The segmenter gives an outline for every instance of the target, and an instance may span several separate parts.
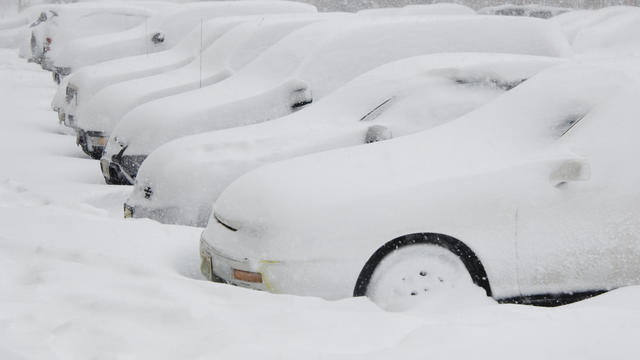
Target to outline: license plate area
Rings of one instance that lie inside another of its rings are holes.
[[[109,178],[110,177],[109,166],[109,162],[107,159],[103,159],[100,161],[100,165],[102,173],[105,178]]]
[[[214,280],[213,272],[212,267],[213,269],[212,262],[212,258],[209,254],[205,252],[201,252],[201,264],[200,269],[202,274],[207,280],[212,281]]]

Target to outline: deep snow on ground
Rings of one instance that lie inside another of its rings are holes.
[[[55,90],[49,74],[17,57],[17,50],[0,50],[0,288],[0,359],[365,359],[428,358],[432,359],[507,358],[530,359],[637,359],[640,355],[637,337],[640,332],[640,287],[621,289],[581,303],[551,309],[512,305],[499,305],[474,291],[454,304],[439,302],[405,313],[384,313],[365,298],[329,302],[319,299],[267,294],[204,281],[200,279],[198,247],[199,229],[159,224],[148,220],[123,220],[121,205],[130,188],[103,185],[97,162],[84,156],[74,144],[74,138],[58,125],[56,116],[48,107]]]

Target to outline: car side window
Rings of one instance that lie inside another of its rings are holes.
[[[395,97],[392,97],[385,100],[370,111],[362,117],[361,116],[360,121],[371,121],[378,117],[380,115],[392,104]]]

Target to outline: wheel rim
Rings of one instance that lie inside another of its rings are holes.
[[[454,296],[454,292],[458,289],[472,286],[473,282],[463,262],[454,254],[448,250],[436,245],[428,244],[416,244],[403,247],[387,255],[378,265],[373,273],[367,288],[367,296],[382,309],[390,311],[404,311],[430,299]]]

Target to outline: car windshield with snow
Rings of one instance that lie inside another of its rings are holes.
[[[299,109],[298,105],[316,101],[360,74],[391,61],[418,55],[448,52],[493,52],[527,54],[547,56],[566,56],[572,54],[568,44],[557,28],[542,20],[530,18],[488,17],[472,17],[424,18],[330,21],[309,25],[284,38],[232,77],[214,85],[149,102],[131,110],[117,125],[108,142],[101,164],[106,181],[113,183],[132,183],[142,162],[155,149],[166,142],[187,135],[258,123],[284,116]]]
[[[464,284],[475,284],[497,300],[533,303],[560,303],[623,286],[640,284],[640,215],[638,211],[640,172],[631,165],[640,149],[635,137],[621,135],[638,132],[638,83],[623,72],[589,65],[569,64],[551,67],[486,105],[455,120],[431,130],[393,140],[315,154],[266,165],[239,178],[223,192],[214,206],[214,214],[201,238],[202,270],[209,278],[251,288],[333,299],[365,294],[385,309],[404,310],[422,298],[453,291]]]
[[[134,217],[147,217],[166,223],[205,226],[210,216],[211,207],[221,191],[240,175],[267,163],[321,151],[379,141],[412,133],[437,126],[473,110],[515,87],[539,71],[562,61],[557,58],[517,55],[480,53],[434,54],[397,61],[380,67],[353,80],[313,106],[287,116],[264,123],[184,137],[165,144],[152,153],[141,166],[133,191],[125,206],[127,214]]]

